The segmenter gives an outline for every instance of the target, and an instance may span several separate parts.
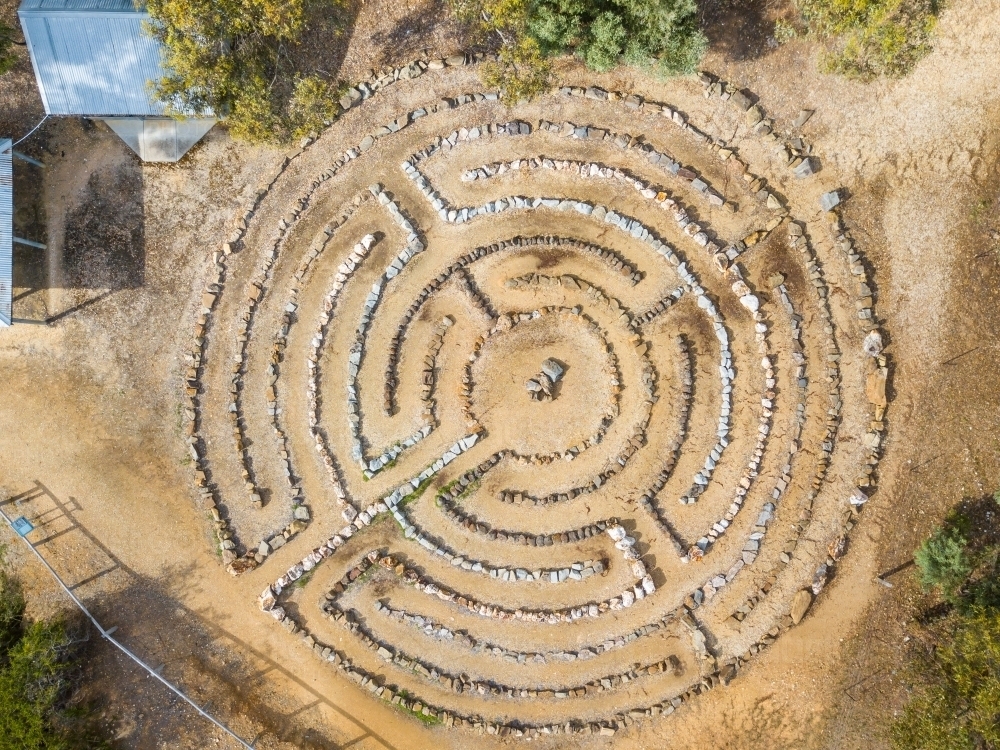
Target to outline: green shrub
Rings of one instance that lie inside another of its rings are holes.
[[[535,0],[529,13],[528,30],[549,54],[575,53],[594,70],[606,71],[622,63],[655,70],[664,75],[693,73],[707,46],[707,40],[697,27],[697,6],[694,0]]]
[[[920,571],[921,581],[925,587],[939,589],[946,600],[953,602],[957,600],[961,588],[973,570],[973,565],[967,552],[968,542],[961,530],[952,526],[946,525],[937,528],[915,553],[914,560]]]
[[[481,72],[485,86],[502,91],[505,99],[511,102],[531,99],[549,88],[551,81],[551,65],[542,53],[537,41],[530,37],[520,37],[515,43],[501,46],[496,62],[484,62]]]
[[[52,728],[52,717],[69,686],[68,673],[71,665],[63,656],[68,640],[61,624],[33,623],[27,627],[23,636],[8,652],[8,663],[0,673],[0,750],[26,750],[36,748],[59,749],[72,747],[67,740]]]
[[[0,664],[4,662],[4,657],[21,636],[26,604],[19,581],[8,575],[6,571],[0,569]],[[0,555],[0,562],[2,562],[2,555]]]
[[[72,694],[77,671],[75,645],[71,640],[64,625],[59,621],[26,623],[24,619],[25,601],[20,583],[0,568],[0,750],[99,750],[110,746],[93,732],[86,712],[67,710],[66,703]]]
[[[281,142],[304,129],[329,120],[335,112],[326,96],[330,92],[317,76],[301,76],[293,54],[310,18],[331,19],[338,0],[146,0],[151,19],[146,30],[164,46],[165,77],[154,84],[154,93],[175,114],[202,114],[212,112],[228,121],[233,137],[250,142]]]
[[[937,589],[951,605],[944,619],[930,621],[921,639],[929,647],[916,650],[909,669],[913,692],[900,717],[892,725],[890,735],[896,750],[991,750],[1000,747],[1000,552],[994,521],[995,504],[988,498],[964,501],[914,554],[923,585]]]
[[[288,106],[288,120],[293,137],[301,138],[312,133],[319,133],[332,123],[339,111],[339,99],[344,87],[333,84],[316,75],[311,75],[298,78],[295,83],[294,90]]]
[[[798,36],[798,32],[794,25],[786,20],[778,18],[775,22],[773,35],[778,44],[784,44],[794,39]]]
[[[499,43],[498,62],[484,66],[484,81],[501,89],[508,100],[528,98],[546,90],[551,82],[550,57],[563,54],[575,54],[594,70],[606,71],[622,64],[648,69],[662,75],[693,73],[707,48],[707,38],[698,30],[696,0],[449,0],[457,18],[470,25],[478,42]]]
[[[811,31],[818,36],[836,40],[835,49],[823,60],[826,70],[864,79],[871,79],[882,75],[901,76],[910,70],[916,62],[930,50],[930,39],[940,10],[941,0],[798,0],[798,5]]]
[[[897,750],[983,750],[1000,747],[1000,613],[996,609],[979,608],[960,617],[944,643],[923,663],[914,695],[891,730],[891,739]]]

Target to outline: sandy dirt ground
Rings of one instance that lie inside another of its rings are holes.
[[[0,403],[0,491],[8,511],[37,519],[46,556],[106,625],[117,625],[122,641],[260,748],[486,747],[485,740],[457,729],[429,728],[368,698],[366,693],[323,666],[255,607],[254,598],[283,565],[233,580],[219,563],[209,517],[198,505],[183,437],[181,398],[185,351],[205,275],[207,251],[221,243],[260,178],[278,168],[284,153],[234,144],[217,128],[177,166],[142,165],[103,124],[62,120],[48,123],[21,148],[47,165],[43,173],[19,163],[16,187],[18,227],[49,244],[44,256],[17,248],[15,317],[50,323],[18,325],[0,335],[0,359],[7,395]],[[885,725],[905,697],[897,675],[921,595],[904,565],[929,528],[960,498],[989,495],[999,484],[995,336],[1000,250],[989,231],[1000,229],[1000,97],[993,82],[1000,78],[1000,3],[955,0],[941,17],[934,51],[903,81],[861,84],[818,74],[815,47],[800,40],[781,47],[727,44],[703,67],[757,94],[778,122],[790,122],[803,107],[817,110],[803,130],[823,166],[802,202],[822,189],[847,188],[844,216],[870,263],[893,366],[888,442],[878,491],[852,537],[850,552],[807,618],[743,670],[733,683],[702,696],[668,719],[642,723],[588,745],[627,748],[694,747],[883,748]],[[127,748],[190,748],[234,746],[105,644],[93,644],[88,691]],[[372,66],[411,59],[426,46],[444,55],[456,49],[455,30],[438,21],[435,5],[397,5],[362,3],[341,60],[343,77],[362,75]],[[19,138],[41,114],[25,62],[0,84],[0,125]],[[0,540],[30,587],[36,614],[64,611],[67,599],[4,528]],[[695,102],[701,87],[691,82],[659,84],[616,72],[606,86]],[[275,502],[272,517],[233,516],[251,546],[281,514]],[[379,113],[399,111],[429,92],[391,89],[378,103]],[[331,139],[356,140],[372,127],[354,112]],[[565,396],[586,385],[574,381],[573,364],[597,356],[584,348],[557,354],[570,362]],[[377,450],[396,437],[397,428],[375,415],[371,422]],[[470,166],[514,155],[485,148],[462,157]],[[603,272],[598,264],[581,261],[563,271],[594,278]],[[307,617],[321,582],[295,593]],[[342,201],[366,185],[365,175],[352,175],[339,193]],[[427,320],[458,309],[446,289]],[[718,407],[707,398],[697,401],[692,421],[702,420]],[[335,530],[331,519],[305,532],[317,542]],[[710,127],[730,140],[734,123],[721,116]],[[738,218],[711,217],[712,224],[736,231]],[[470,506],[491,522],[489,503],[473,498]],[[373,59],[371,51],[392,43],[392,59]],[[541,354],[513,367],[518,382]],[[326,481],[317,470],[305,478],[307,490]],[[627,299],[630,290],[602,280],[609,292]],[[373,497],[389,486],[375,480],[363,492]],[[567,441],[580,437],[566,414]],[[262,473],[277,471],[260,450]],[[344,634],[319,622],[330,641]],[[400,591],[398,602],[416,602],[416,593]],[[680,305],[669,325],[686,325]],[[410,637],[397,625],[386,628],[402,641]],[[429,512],[418,517],[429,526],[442,522]],[[380,527],[366,545],[392,535]],[[670,404],[664,403],[663,422],[674,424]],[[220,421],[218,441],[233,439]],[[677,471],[690,477],[698,461]],[[299,559],[289,548],[280,561]]]

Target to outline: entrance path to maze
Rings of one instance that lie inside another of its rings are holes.
[[[815,176],[809,147],[750,97],[711,75],[672,86],[677,98],[597,87],[582,79],[529,103],[508,107],[480,85],[472,65],[424,65],[413,80],[395,82],[392,98],[360,89],[338,123],[291,158],[248,205],[227,243],[215,250],[188,359],[187,421],[194,482],[213,517],[225,567],[241,581],[252,580],[275,634],[385,703],[422,721],[474,736],[613,735],[635,722],[669,722],[702,694],[731,681],[800,619],[832,575],[875,484],[884,431],[886,362],[862,248],[842,226],[829,173]],[[717,138],[741,131],[739,150]]]

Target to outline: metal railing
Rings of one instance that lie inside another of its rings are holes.
[[[0,507],[0,516],[25,543],[66,593],[100,633],[102,637],[108,641],[132,660],[150,675],[191,706],[199,714],[227,734],[247,750],[254,750],[253,744],[246,741],[214,717],[205,711],[182,691],[164,678],[159,672],[148,665],[111,634],[118,628],[105,629],[65,583],[40,552],[27,537],[26,533],[20,533],[13,520]]]

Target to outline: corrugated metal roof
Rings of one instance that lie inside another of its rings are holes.
[[[13,265],[13,176],[11,139],[0,139],[0,328],[11,325],[12,313]]]
[[[50,114],[96,116],[162,115],[165,107],[151,96],[147,83],[163,77],[159,43],[143,33],[142,22],[148,18],[148,14],[136,11],[129,0],[25,0],[18,12],[46,111]]]
[[[49,10],[72,11],[100,10],[124,12],[136,12],[136,6],[133,0],[23,0],[19,10]]]

